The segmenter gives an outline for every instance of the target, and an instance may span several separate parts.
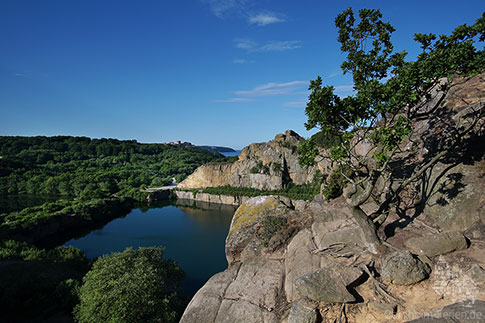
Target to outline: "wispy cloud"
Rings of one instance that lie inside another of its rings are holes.
[[[229,103],[246,102],[250,102],[255,100],[251,98],[243,98],[237,97],[235,98],[225,99],[219,100],[215,100],[215,102],[222,103]]]
[[[261,51],[283,51],[301,48],[300,41],[271,41],[269,42],[268,42],[259,49]]]
[[[203,2],[208,4],[213,14],[219,18],[223,18],[228,14],[231,12],[243,10],[245,5],[247,2],[247,0],[203,0]]]
[[[283,103],[283,106],[293,108],[305,108],[307,104],[307,99],[303,99],[305,100],[291,101]]]
[[[265,52],[280,51],[284,51],[296,49],[301,48],[301,42],[293,40],[294,41],[268,41],[263,44],[259,44],[249,39],[244,39],[240,38],[235,40],[235,47],[241,49],[245,50],[248,52]]]
[[[334,86],[335,92],[338,94],[349,94],[354,91],[353,86],[354,85],[342,85],[338,86]]]
[[[249,61],[245,59],[238,58],[234,58],[232,62],[235,64],[245,64],[249,63]]]
[[[303,86],[305,86],[309,81],[292,81],[290,82],[280,83],[276,83],[272,82],[261,85],[248,90],[239,90],[233,92],[235,97],[228,99],[222,100],[218,100],[215,102],[246,102],[255,101],[259,97],[271,96],[284,95],[293,95],[299,91],[301,91]]]
[[[251,97],[256,97],[276,95],[281,95],[288,94],[292,93],[299,88],[304,84],[306,85],[308,81],[291,81],[293,82],[279,83],[268,83],[254,88],[250,90],[241,90],[233,92],[238,96]]]
[[[258,14],[249,16],[248,20],[250,24],[254,24],[260,26],[264,26],[285,21],[284,19],[273,13],[260,13]]]
[[[251,51],[258,47],[258,44],[255,42],[249,39],[248,39],[239,38],[234,40],[235,43],[235,47],[241,49],[249,51]]]

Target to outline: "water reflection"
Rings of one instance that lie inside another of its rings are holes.
[[[128,247],[162,246],[166,248],[165,257],[174,259],[186,273],[187,278],[184,284],[184,289],[189,296],[193,295],[212,275],[225,269],[227,265],[224,250],[225,239],[235,210],[234,206],[221,205],[179,200],[176,206],[165,203],[153,205],[149,208],[145,207],[133,209],[129,214],[122,218],[118,218],[110,222],[102,228],[91,232],[83,237],[68,241],[65,245],[71,245],[84,251],[88,257],[93,258],[116,251],[121,251]]]

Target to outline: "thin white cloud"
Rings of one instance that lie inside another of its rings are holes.
[[[220,100],[215,100],[215,102],[222,103],[230,103],[245,102],[249,102],[254,101],[254,99],[248,98],[241,98],[237,97],[235,98],[226,99]]]
[[[236,58],[231,61],[235,64],[245,64],[249,62],[246,59]]]
[[[249,39],[244,39],[240,38],[235,40],[235,47],[241,49],[245,50],[248,52],[265,52],[284,51],[296,49],[301,48],[301,41],[268,41],[263,44],[259,44]]]
[[[260,13],[255,15],[249,16],[248,20],[250,24],[254,24],[259,26],[263,26],[286,21],[275,14],[273,13]]]
[[[275,83],[271,82],[266,84],[261,85],[249,90],[242,90],[234,91],[235,97],[229,99],[221,100],[217,100],[214,102],[246,102],[255,101],[255,98],[267,96],[288,95],[293,95],[299,91],[301,91],[303,86],[307,85],[308,81],[290,81],[292,82],[279,83]]]
[[[271,41],[266,43],[266,44],[259,48],[259,51],[283,51],[301,48],[300,41]]]
[[[303,99],[305,100],[293,101],[286,102],[282,105],[286,107],[297,108],[305,108],[307,105],[307,99]]]
[[[210,7],[211,10],[214,15],[221,19],[231,12],[235,11],[239,11],[243,10],[247,0],[203,0],[203,2],[207,3]]]
[[[258,47],[257,43],[249,39],[246,39],[240,38],[235,40],[235,47],[241,49],[248,51],[251,51]]]
[[[309,82],[305,81],[291,81],[293,82],[279,83],[268,83],[254,88],[250,90],[243,90],[235,91],[236,96],[251,97],[256,97],[276,95],[283,95],[292,93],[303,85],[305,85]]]
[[[352,92],[354,90],[353,85],[342,85],[340,86],[334,86],[335,92],[346,93]]]

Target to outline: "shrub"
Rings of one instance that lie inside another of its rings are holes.
[[[344,166],[340,166],[335,169],[325,181],[325,183],[322,192],[326,200],[330,200],[338,197],[342,194],[343,190],[346,180],[344,174],[348,177],[351,175],[350,168]]]
[[[128,248],[123,252],[101,257],[94,263],[92,268],[83,279],[83,284],[80,289],[80,304],[74,309],[74,318],[78,322],[177,322],[185,305],[179,292],[180,284],[184,276],[183,272],[174,261],[163,259],[163,248],[142,248],[135,250]]]
[[[262,221],[262,225],[263,231],[262,236],[266,243],[267,244],[268,242],[274,234],[284,227],[287,223],[287,219],[285,217],[277,216],[265,216]]]

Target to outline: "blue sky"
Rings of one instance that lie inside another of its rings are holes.
[[[336,37],[335,16],[346,8],[380,8],[384,16],[397,30],[392,37],[397,50],[407,50],[411,59],[418,49],[411,37],[417,32],[449,33],[458,24],[472,24],[484,10],[483,1],[420,1],[232,0],[131,1],[85,0],[1,0],[0,8],[0,135],[66,135],[134,139],[143,142],[187,141],[197,144],[221,145],[240,148],[250,143],[266,141],[287,129],[293,129],[305,137],[311,134],[304,129],[305,116],[304,111],[309,81],[321,74],[325,83],[334,85],[340,95],[347,95],[351,89],[350,77],[341,75],[339,67],[343,59]]]

